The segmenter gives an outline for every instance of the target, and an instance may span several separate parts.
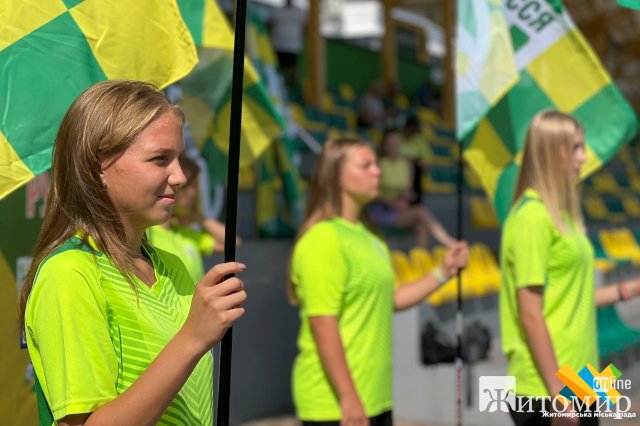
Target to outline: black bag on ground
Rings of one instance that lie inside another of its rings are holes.
[[[431,321],[430,321],[425,324],[421,334],[421,360],[424,365],[431,365],[441,363],[454,363],[456,354],[456,346],[449,337]],[[491,334],[489,329],[477,320],[464,328],[462,339],[462,358],[464,362],[469,363],[487,359],[491,344]]]
[[[421,333],[421,354],[422,364],[429,365],[441,363],[450,363],[454,362],[456,352],[454,345],[445,333],[440,330],[435,324],[430,321],[426,323],[426,324]]]
[[[491,334],[489,328],[477,321],[475,321],[464,328],[462,340],[462,360],[468,363],[476,362],[480,360],[484,360],[488,358],[488,353],[490,349],[491,341]]]

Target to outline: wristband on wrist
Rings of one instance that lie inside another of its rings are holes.
[[[436,279],[438,286],[442,286],[444,284],[448,281],[448,279],[444,274],[441,267],[439,266],[433,270],[433,274]]]

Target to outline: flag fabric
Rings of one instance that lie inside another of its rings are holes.
[[[282,136],[275,141],[257,161],[256,217],[259,234],[263,237],[287,237],[295,234],[303,219],[303,204],[299,173],[294,164],[294,154],[296,147],[295,133],[289,123],[293,123],[288,103],[288,96],[283,77],[278,68],[277,58],[264,23],[260,16],[248,11],[247,46],[249,57],[259,73],[270,96],[281,115],[287,118]],[[278,197],[281,190],[283,197]]]
[[[286,137],[273,143],[258,161],[257,165],[258,169],[256,195],[256,219],[259,233],[261,237],[293,237],[296,233],[303,220],[303,203],[300,186],[300,179],[296,169],[293,165],[291,152],[293,141]],[[278,196],[282,192],[282,197]]]
[[[621,6],[637,10],[640,10],[640,0],[618,0],[618,4]]]
[[[458,15],[456,49],[456,110],[456,136],[460,141],[472,130],[492,106],[516,83],[518,76],[509,29],[499,0],[458,0],[457,5]]]
[[[518,81],[479,122],[463,141],[464,157],[478,174],[484,188],[492,200],[501,221],[505,219],[509,209],[519,168],[526,129],[535,114],[543,109],[554,109],[568,113],[580,121],[585,128],[585,136],[587,147],[587,161],[583,169],[583,175],[588,175],[610,159],[622,145],[636,135],[638,128],[637,117],[607,73],[571,19],[565,8],[557,8],[547,2],[536,2],[536,7],[525,9],[529,3],[506,2],[504,8],[511,36],[516,64],[519,71]]]
[[[187,74],[197,61],[194,43],[180,15],[175,0],[141,0],[133,2],[124,2],[112,0],[0,0],[0,198],[49,168],[55,134],[62,118],[72,101],[90,84],[109,79],[129,79],[149,81],[163,87]]]
[[[233,32],[226,18],[214,0],[178,0],[180,11],[198,47],[199,63],[190,75],[181,81],[183,92],[183,106],[187,119],[190,123],[196,143],[202,151],[227,153],[229,139],[234,37]],[[283,119],[276,109],[252,64],[245,58],[245,68],[243,86],[243,101],[240,153],[240,167],[250,164],[261,155],[274,138],[280,135],[284,127]]]

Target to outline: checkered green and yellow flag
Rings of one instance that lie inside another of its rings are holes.
[[[606,162],[617,152],[621,145],[627,142],[637,133],[638,127],[637,117],[617,88],[565,10],[544,1],[538,1],[535,8],[524,9],[529,3],[505,2],[504,9],[511,35],[519,77],[515,86],[482,118],[477,126],[464,141],[464,157],[477,172],[487,193],[493,201],[499,218],[503,221],[508,212],[519,168],[526,129],[535,114],[544,109],[554,109],[569,113],[585,126],[588,159],[583,170],[584,175],[589,174]]]
[[[183,93],[183,107],[188,120],[191,125],[196,143],[203,153],[219,151],[226,154],[228,151],[234,40],[233,32],[226,18],[214,0],[178,0],[180,11],[199,48],[199,63],[192,73],[181,82]],[[241,141],[240,146],[240,167],[248,165],[261,155],[274,138],[278,137],[284,129],[284,122],[274,105],[252,64],[245,57],[245,65]]]
[[[257,165],[256,217],[259,234],[263,237],[289,237],[295,234],[303,219],[303,204],[299,173],[293,162],[293,154],[295,150],[295,139],[291,129],[287,125],[282,137],[276,139],[273,143],[258,160]],[[258,15],[250,12],[248,16],[247,37],[247,47],[249,56],[253,64],[258,71],[277,109],[285,116],[289,116],[288,96],[284,81],[278,67],[276,56],[265,25]],[[281,189],[283,197],[282,201],[278,195]]]
[[[0,198],[49,168],[53,143],[58,126],[69,105],[84,89],[96,82],[109,79],[130,79],[151,81],[163,87],[187,74],[197,61],[193,40],[180,16],[175,0],[149,0],[127,1],[105,0],[0,0]]]
[[[486,113],[517,82],[518,76],[509,29],[503,12],[501,0],[457,0],[458,17],[456,47],[456,135],[458,139],[464,139]]]

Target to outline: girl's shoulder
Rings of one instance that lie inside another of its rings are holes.
[[[510,211],[506,222],[512,226],[520,227],[541,226],[554,226],[552,219],[546,206],[538,194],[532,190],[527,190],[514,204]]]
[[[334,240],[337,236],[337,224],[335,219],[326,219],[328,220],[323,220],[311,226],[299,239],[298,243],[310,243],[314,244]]]

